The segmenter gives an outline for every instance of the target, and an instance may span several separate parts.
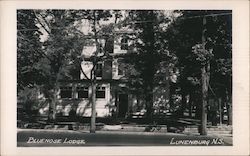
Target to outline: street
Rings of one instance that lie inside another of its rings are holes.
[[[52,147],[59,146],[220,146],[220,145],[224,146],[228,146],[232,145],[231,141],[225,140],[219,137],[206,136],[188,135],[172,133],[164,133],[142,132],[130,132],[108,131],[98,131],[95,133],[83,132],[79,131],[61,130],[48,130],[26,129],[19,129],[17,133],[17,147],[49,147],[54,146]]]

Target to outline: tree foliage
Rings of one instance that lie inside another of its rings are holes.
[[[210,97],[217,98],[222,96],[223,93],[225,97],[226,90],[231,90],[232,76],[231,71],[232,67],[232,18],[231,11],[217,11],[213,10],[207,11],[190,11],[187,10],[183,11],[178,11],[180,16],[176,18],[174,22],[170,25],[167,31],[168,44],[169,50],[177,56],[178,60],[175,66],[180,69],[180,75],[178,83],[182,90],[183,94],[196,94],[195,98],[201,97],[195,92],[201,88],[201,75],[200,70],[203,65],[209,63],[211,67],[210,70],[209,96]],[[202,33],[204,33],[205,43],[203,43],[202,38]],[[204,15],[206,18],[206,22],[204,26],[203,19]],[[205,44],[205,51],[203,48],[203,44]]]
[[[17,84],[18,92],[28,86],[32,87],[35,84],[41,84],[42,82],[42,76],[38,69],[36,67],[37,63],[40,59],[42,56],[41,52],[42,53],[41,49],[42,45],[40,41],[40,37],[41,33],[39,29],[36,24],[37,24],[37,21],[33,11],[29,10],[17,10],[17,64]]]
[[[147,118],[148,116],[149,122],[152,118],[153,110],[153,91],[154,87],[165,80],[167,76],[166,73],[168,69],[168,62],[170,58],[167,48],[167,40],[164,36],[165,31],[164,26],[170,22],[169,18],[164,15],[164,11],[150,10],[132,10],[129,12],[130,16],[129,17],[132,23],[131,27],[135,32],[135,43],[136,51],[137,55],[132,55],[129,61],[129,64],[132,64],[136,71],[134,77],[136,81],[133,83],[137,86],[137,90],[141,90],[143,95],[146,102]]]

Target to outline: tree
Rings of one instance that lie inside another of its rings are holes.
[[[109,11],[105,10],[88,10],[87,13],[87,19],[89,19],[91,24],[92,24],[92,28],[93,36],[96,48],[96,50],[92,59],[93,67],[91,71],[91,97],[92,108],[91,111],[91,124],[90,131],[91,133],[95,133],[95,129],[96,111],[96,84],[97,86],[96,77],[96,72],[97,68],[96,67],[99,59],[98,56],[101,52],[101,47],[98,38],[99,35],[97,31],[97,25],[99,24],[100,20],[108,20],[109,17],[111,17],[111,15]],[[107,54],[106,52],[105,54]]]
[[[39,86],[43,84],[46,78],[44,76],[37,67],[38,62],[44,57],[42,51],[42,45],[40,39],[41,32],[38,26],[37,27],[37,22],[36,17],[33,11],[29,10],[17,10],[17,93],[18,105],[22,105],[24,109],[23,116],[27,115],[27,120],[33,120],[32,116],[37,114],[39,108],[43,106],[44,103],[38,98]]]
[[[129,12],[130,16],[131,24],[132,29],[136,32],[136,41],[135,46],[137,55],[133,55],[130,59],[129,63],[132,64],[137,72],[135,76],[138,78],[136,83],[142,91],[145,100],[146,106],[146,116],[149,122],[153,121],[152,120],[153,110],[153,91],[154,87],[157,83],[157,76],[156,72],[161,66],[163,62],[168,62],[170,58],[166,49],[166,41],[167,39],[163,37],[165,32],[165,30],[162,25],[168,24],[171,21],[165,16],[163,11],[147,10],[148,11],[138,10],[133,10]],[[163,67],[168,69],[168,64]],[[164,78],[165,80],[167,75],[166,74]]]
[[[196,114],[200,119],[200,115],[204,117],[202,117],[203,128],[201,133],[205,134],[204,130],[204,126],[206,123],[204,116],[206,113],[206,108],[208,98],[208,94],[212,94],[211,84],[213,84],[214,88],[220,87],[216,83],[216,79],[218,79],[218,71],[224,68],[218,68],[218,60],[226,58],[231,60],[231,48],[226,45],[231,45],[231,11],[181,11],[180,14],[181,14],[172,25],[168,28],[169,44],[169,49],[177,55],[178,59],[178,63],[176,64],[181,70],[182,79],[181,83],[182,89],[185,94],[193,95],[190,91],[186,92],[187,88],[186,87],[188,84],[186,80],[198,80],[196,84],[200,85],[202,95],[200,101],[203,105],[197,103],[198,109],[196,110]],[[229,62],[227,68],[230,72],[231,66]],[[230,89],[230,82],[226,84]],[[231,79],[228,75],[227,81]]]
[[[41,75],[34,77],[35,81],[41,80],[40,85],[40,90],[47,97],[49,104],[49,116],[53,121],[55,118],[55,107],[57,103],[57,97],[59,89],[60,80],[68,80],[79,79],[79,72],[80,70],[91,83],[92,101],[91,133],[95,131],[95,104],[96,100],[95,96],[96,92],[95,92],[97,83],[96,80],[96,64],[100,61],[105,59],[100,54],[102,53],[110,50],[101,48],[100,39],[104,38],[105,31],[112,31],[112,29],[106,30],[107,27],[103,26],[101,22],[106,21],[111,17],[111,12],[108,10],[29,10],[28,17],[32,16],[31,22],[35,22],[35,28],[44,31],[37,36],[35,43],[38,42],[41,48],[39,54],[38,60],[30,59],[36,63],[29,66],[35,69]],[[82,49],[85,44],[92,44],[96,46],[96,50],[91,58],[85,58],[85,54],[82,54]],[[81,63],[85,60],[91,61],[93,63],[93,67],[91,71],[91,78],[87,77],[82,68]],[[83,20],[88,21],[91,27],[91,31],[86,35],[80,29]],[[112,11],[115,16],[115,23],[121,14],[117,11]],[[44,41],[37,40],[41,36],[45,37]],[[27,59],[25,55],[20,54],[20,57]],[[26,30],[28,35],[30,30]],[[24,66],[23,62],[19,63]],[[28,79],[27,83],[31,83]],[[94,39],[94,42],[90,41]]]
[[[81,12],[81,14],[76,10],[21,10],[17,11],[18,19],[18,88],[25,88],[24,91],[27,91],[27,87],[36,90],[44,94],[49,103],[49,116],[51,119],[55,119],[55,108],[57,101],[57,95],[59,88],[59,81],[63,79],[79,79],[79,72],[81,68],[81,64],[82,58],[81,59],[82,48],[85,41],[79,34],[74,24],[79,20],[81,20],[82,16],[85,12]],[[25,96],[29,94],[21,94]]]
[[[45,95],[48,99],[49,103],[49,118],[54,121],[56,113],[55,109],[57,102],[57,97],[59,89],[59,81],[63,79],[74,79],[75,76],[72,71],[80,70],[81,52],[84,42],[77,33],[74,32],[74,22],[76,21],[75,16],[75,12],[70,10],[44,10],[40,11],[34,10],[36,17],[39,22],[40,26],[46,31],[48,36],[46,41],[43,44],[43,52],[45,56],[40,61],[36,67],[44,74],[47,79],[46,83],[43,83],[42,88]]]
[[[34,13],[30,10],[17,10],[17,85],[18,93],[26,87],[31,87],[35,85],[36,84],[41,84],[42,82],[42,76],[39,72],[35,67],[34,65],[39,61],[42,56],[42,45],[39,37],[41,33],[38,26],[37,25],[37,21]]]

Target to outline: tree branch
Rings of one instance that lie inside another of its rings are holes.
[[[33,11],[37,20],[39,23],[48,34],[50,34],[50,32],[40,20],[35,11]]]

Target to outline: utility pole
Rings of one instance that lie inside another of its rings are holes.
[[[207,113],[208,95],[208,91],[209,79],[210,73],[209,75],[210,67],[210,63],[208,62],[204,64],[203,63],[201,70],[202,89],[202,99],[201,116],[201,121],[200,134],[203,135],[207,135]],[[204,55],[206,50],[205,48],[205,44],[206,40],[205,37],[206,27],[205,29],[206,22],[206,18],[207,17],[203,16],[203,23],[202,40],[202,45],[204,53]]]

